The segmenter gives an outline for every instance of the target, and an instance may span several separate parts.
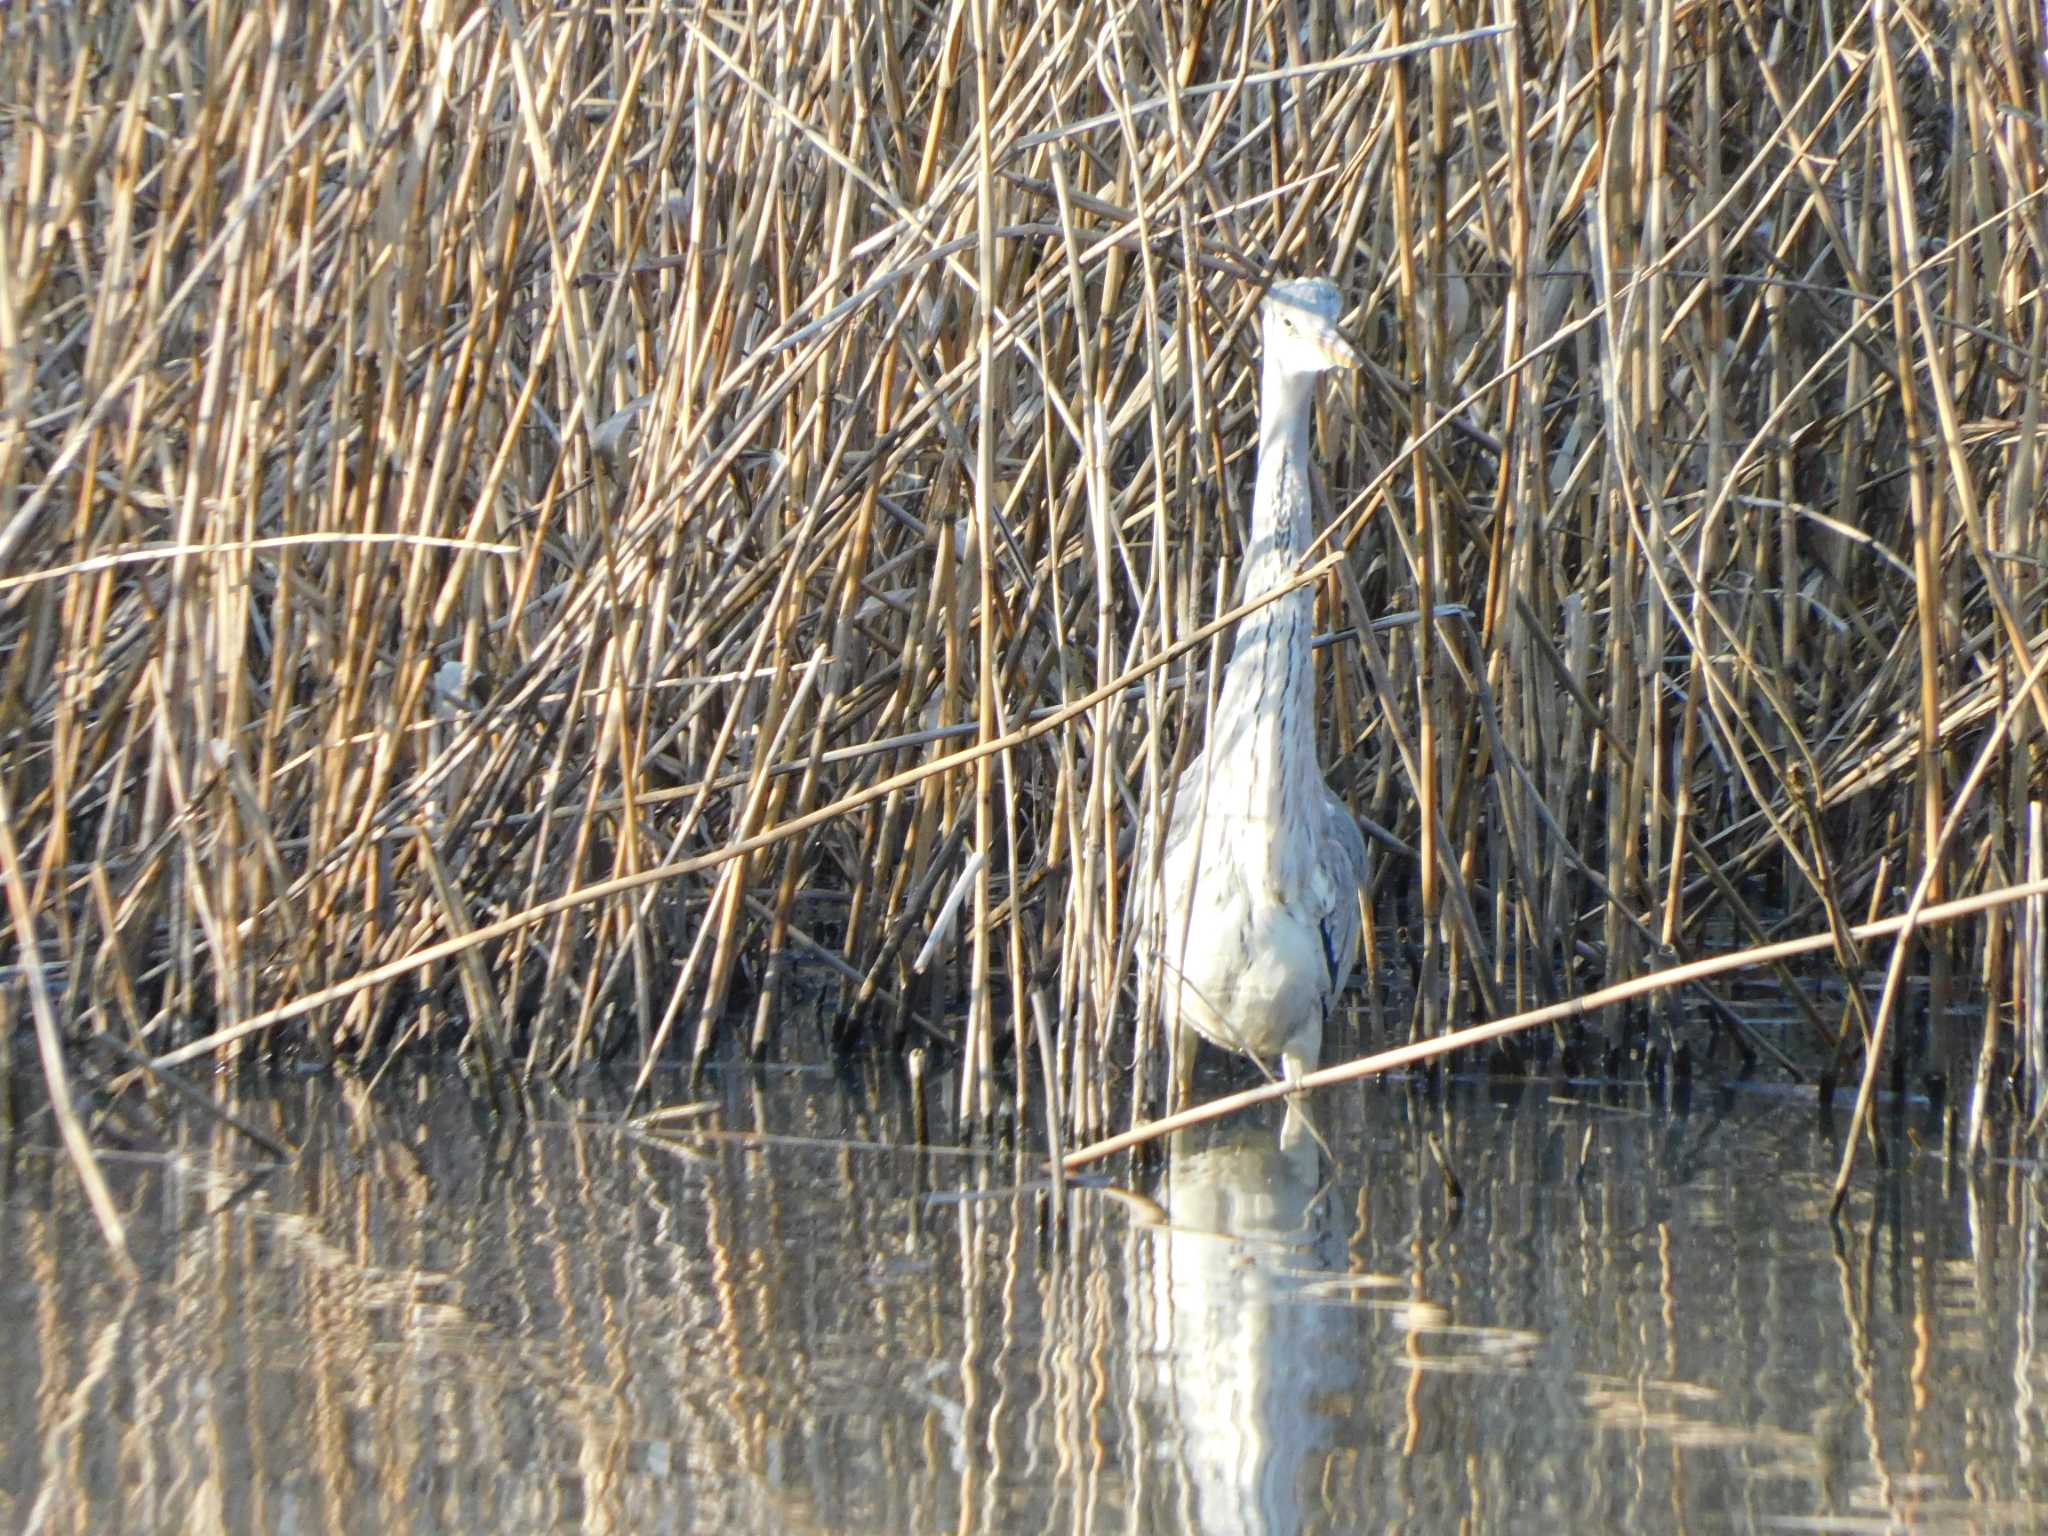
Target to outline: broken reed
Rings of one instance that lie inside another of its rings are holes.
[[[962,1043],[970,1118],[991,1112],[1004,1059],[1081,1134],[1108,1125],[1114,1063],[1155,1048],[1131,1003],[1119,836],[1146,827],[1200,730],[1234,598],[1254,438],[1257,277],[1334,275],[1376,367],[1326,393],[1318,437],[1329,493],[1324,599],[1322,758],[1378,838],[1367,956],[1412,941],[1421,1007],[1393,1018],[1376,975],[1361,1004],[1374,1034],[1399,1037],[1538,1004],[1704,950],[1832,928],[1842,990],[1786,985],[1807,1021],[1778,1044],[1803,1071],[1852,1071],[1871,1024],[1853,923],[1903,906],[1964,773],[2042,648],[2042,16],[2028,5],[1349,6],[566,7],[142,4],[16,8],[0,36],[14,95],[0,120],[0,777],[11,828],[9,998],[164,1062],[306,1046],[369,1070],[414,1043],[463,1046],[500,1082],[623,1053],[808,1050],[818,1013],[841,1039]],[[2040,868],[2035,767],[2048,690],[2021,700],[1938,865],[1935,900]],[[2041,927],[1994,916],[1979,946],[1933,937],[1930,990],[1980,993],[1984,1074],[2008,1047],[2041,1064]],[[1386,64],[1358,56],[1464,30],[1485,34]],[[959,937],[927,945],[950,898]]]

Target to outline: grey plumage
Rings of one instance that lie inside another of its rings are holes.
[[[1322,778],[1315,756],[1312,643],[1313,591],[1305,587],[1267,604],[1241,622],[1220,689],[1206,746],[1181,774],[1156,866],[1143,840],[1132,906],[1141,972],[1169,1025],[1257,1057],[1279,1056],[1290,1081],[1317,1065],[1325,1019],[1353,966],[1359,939],[1358,893],[1365,873],[1364,842],[1356,821]],[[1359,361],[1335,325],[1342,304],[1334,284],[1317,279],[1275,285],[1262,305],[1263,359],[1258,466],[1244,588],[1248,597],[1271,589],[1291,577],[1313,537],[1309,480],[1310,422],[1318,374]],[[1193,1042],[1181,1034],[1183,1081]]]

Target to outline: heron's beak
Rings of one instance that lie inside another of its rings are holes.
[[[1330,368],[1359,368],[1362,364],[1362,357],[1350,341],[1335,331],[1331,330],[1317,336],[1315,340],[1324,366]]]

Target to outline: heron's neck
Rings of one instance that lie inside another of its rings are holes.
[[[1258,609],[1241,622],[1219,694],[1210,760],[1217,782],[1231,794],[1230,809],[1276,824],[1309,814],[1309,796],[1300,788],[1316,781],[1311,643],[1314,590],[1305,586]],[[1312,541],[1308,460],[1315,375],[1283,372],[1269,363],[1262,379],[1260,439],[1244,594],[1248,600],[1287,582]]]
[[[1247,565],[1247,595],[1273,587],[1288,575],[1312,539],[1308,474],[1311,424],[1316,375],[1284,372],[1268,366],[1262,381],[1259,446],[1251,528],[1252,545]]]

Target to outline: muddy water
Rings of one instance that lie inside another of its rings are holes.
[[[2007,1157],[1965,1176],[1922,1108],[1894,1118],[1891,1167],[1863,1174],[1839,1227],[1824,1214],[1836,1152],[1809,1099],[1763,1091],[1700,1097],[1683,1113],[1587,1085],[1380,1085],[1319,1098],[1313,1138],[1283,1137],[1277,1118],[1212,1131],[1054,1198],[1029,1159],[904,1151],[901,1094],[886,1084],[791,1071],[726,1075],[669,1135],[621,1130],[603,1089],[537,1103],[532,1122],[510,1131],[444,1080],[362,1098],[320,1081],[238,1097],[234,1109],[301,1150],[284,1166],[220,1125],[187,1116],[103,1133],[128,1148],[108,1164],[146,1282],[117,1282],[46,1121],[28,1120],[0,1156],[0,1530],[44,1532],[1290,1532],[2015,1531],[2048,1528],[2048,1371],[2036,1325],[2043,1268],[2043,1171]],[[1433,1133],[1463,1190],[1454,1196],[1427,1142]]]

